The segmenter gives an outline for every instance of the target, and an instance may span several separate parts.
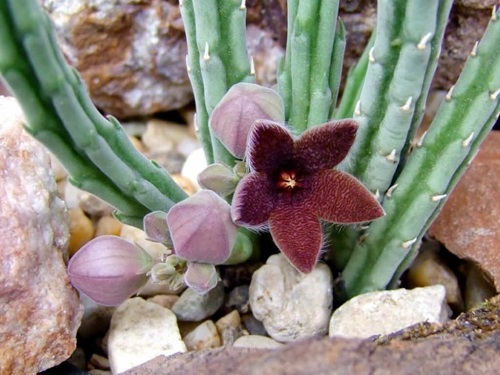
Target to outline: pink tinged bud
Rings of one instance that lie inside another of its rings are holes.
[[[239,179],[233,171],[233,170],[226,166],[222,164],[213,164],[210,165],[198,175],[198,182],[203,188],[211,190],[217,193],[219,196],[224,197],[234,192],[238,183]]]
[[[229,204],[212,191],[202,190],[190,197],[174,205],[167,214],[167,221],[176,255],[188,261],[204,263],[221,264],[227,260],[237,236],[238,227],[232,222]]]
[[[172,247],[172,243],[169,231],[167,224],[166,216],[167,216],[166,212],[160,211],[155,211],[146,215],[143,220],[143,227],[147,237],[150,241],[162,243],[167,247],[170,248]]]
[[[239,83],[232,86],[213,111],[210,118],[210,127],[213,132],[226,148],[236,157],[242,159],[245,154],[247,140],[250,129],[256,120],[263,119],[272,120],[282,123],[284,122],[284,104],[279,94],[273,90],[255,84],[247,83]]]
[[[184,275],[184,281],[187,286],[191,288],[200,295],[204,295],[212,289],[215,288],[219,280],[218,274],[214,265],[205,263],[193,263],[188,263],[188,267],[186,272]]]
[[[148,253],[131,242],[115,236],[106,235],[94,239],[82,247],[70,260],[68,264],[68,275],[73,286],[99,304],[113,306],[119,305],[145,285],[148,279],[147,274],[153,265],[153,259]]]

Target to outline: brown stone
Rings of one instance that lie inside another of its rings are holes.
[[[22,113],[15,99],[0,97],[0,257],[2,264],[0,275],[0,374],[33,374],[54,366],[69,357],[76,347],[76,332],[79,325],[83,310],[76,292],[69,283],[64,260],[67,256],[68,228],[68,218],[65,205],[57,196],[56,184],[50,168],[50,157],[43,147],[22,129]]]
[[[460,258],[470,260],[479,266],[493,281],[497,291],[500,291],[500,201],[499,197],[500,189],[500,132],[492,131],[486,138],[473,162],[459,182],[445,204],[439,216],[429,230],[430,235],[443,243],[448,250]]]
[[[330,338],[312,339],[287,345],[279,349],[267,350],[229,347],[197,352],[178,354],[168,357],[158,357],[145,364],[124,373],[124,375],[161,375],[165,374],[174,375],[194,374],[201,375],[224,374],[255,374],[264,375],[285,374],[289,375],[302,374],[350,374],[354,375],[375,374],[391,374],[412,375],[416,374],[465,375],[496,375],[500,364],[500,297],[497,297],[483,308],[461,316],[457,320],[443,325],[421,324],[388,337],[383,337],[375,341],[354,339]]]

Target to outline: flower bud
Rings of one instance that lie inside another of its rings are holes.
[[[166,247],[171,248],[172,246],[171,238],[169,232],[166,219],[166,212],[160,211],[155,211],[146,215],[143,220],[143,227],[146,234],[148,240],[155,242],[163,243]]]
[[[217,285],[219,278],[215,266],[211,264],[203,263],[197,263],[193,262],[188,264],[187,272],[184,275],[184,281],[188,287],[192,288],[196,292],[201,295],[203,295],[207,293]]]
[[[203,188],[211,190],[217,193],[219,196],[224,197],[234,192],[236,188],[239,179],[231,169],[226,166],[222,164],[211,164],[198,175],[198,182]]]
[[[119,305],[145,285],[148,279],[147,275],[153,265],[153,259],[147,252],[131,242],[115,236],[106,235],[94,239],[82,247],[70,260],[68,264],[68,275],[73,286],[99,304],[112,306]]]

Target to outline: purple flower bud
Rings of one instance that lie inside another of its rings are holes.
[[[280,122],[284,122],[284,104],[279,94],[273,90],[255,84],[247,83],[239,83],[232,86],[212,112],[210,119],[210,127],[213,132],[226,148],[236,157],[242,159],[245,154],[247,140],[250,129],[256,120],[262,119]]]
[[[193,262],[220,264],[224,263],[228,258],[236,238],[238,227],[232,222],[229,204],[212,191],[203,190],[174,205],[167,214],[167,221],[176,255],[183,259]]]
[[[236,188],[237,183],[239,179],[232,170],[228,167],[222,164],[211,164],[198,175],[198,182],[202,187],[216,192],[219,196],[224,197],[234,192]]]
[[[184,275],[184,281],[187,285],[199,294],[203,295],[207,293],[217,285],[219,278],[215,266],[211,264],[203,263],[197,263],[193,262],[188,264],[187,272]]]
[[[99,304],[112,306],[119,305],[145,285],[148,279],[147,274],[153,265],[153,259],[147,252],[129,241],[115,236],[106,235],[94,239],[82,247],[70,260],[68,264],[68,275],[73,286]]]
[[[155,211],[146,215],[143,220],[143,227],[146,234],[148,240],[156,242],[163,243],[166,247],[171,248],[172,244],[170,235],[166,219],[166,212],[160,211]]]

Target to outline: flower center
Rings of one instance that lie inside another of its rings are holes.
[[[298,182],[297,176],[295,171],[286,171],[286,170],[280,172],[279,177],[277,184],[279,188],[288,190],[292,190],[296,187],[300,186]]]

